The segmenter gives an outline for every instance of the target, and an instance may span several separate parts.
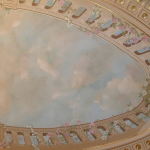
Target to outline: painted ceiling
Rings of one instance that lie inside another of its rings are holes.
[[[141,66],[133,59],[106,41],[96,36],[94,38],[90,33],[87,35],[75,26],[69,27],[68,29],[63,21],[47,16],[27,11],[20,10],[16,11],[11,10],[8,15],[8,11],[2,11],[0,14],[0,66],[0,115],[1,121],[8,125],[19,126],[24,126],[31,123],[34,127],[53,127],[60,126],[67,121],[72,124],[75,124],[76,119],[80,119],[83,123],[87,123],[91,121],[99,120],[111,117],[125,112],[128,104],[131,103],[132,107],[136,107],[143,99],[139,98],[139,94],[142,90],[142,86],[145,80],[145,74]]]

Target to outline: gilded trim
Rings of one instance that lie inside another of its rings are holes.
[[[121,142],[131,138],[135,137],[144,133],[148,131],[149,129],[150,131],[150,128],[149,128],[144,131],[133,136],[131,136],[127,138],[113,142],[110,143],[97,146],[84,149],[81,150],[86,150],[90,149],[97,148],[104,146],[111,145],[112,144]],[[135,142],[130,142],[130,144],[134,143]],[[121,147],[120,145],[119,147],[115,147],[117,148]],[[138,141],[139,141],[139,140],[138,139]]]
[[[94,3],[94,4],[106,9],[107,10],[115,14],[121,18],[122,18],[127,21],[134,26],[139,29],[139,27],[138,27],[128,20],[122,16],[107,8],[102,5],[101,5],[97,3],[92,0],[87,0],[89,1],[93,3]],[[106,1],[107,0],[103,0],[106,2],[116,7],[122,11],[128,14],[128,15],[132,15],[132,17],[140,22],[140,23],[148,28],[149,28],[149,27],[142,23],[143,22],[133,16],[134,15],[130,14],[126,11],[125,11],[117,6],[111,3]],[[141,28],[140,30],[147,35]],[[149,36],[149,35],[148,34],[148,36]]]

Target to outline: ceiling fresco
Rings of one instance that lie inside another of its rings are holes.
[[[133,59],[106,41],[96,36],[91,36],[90,33],[84,33],[75,26],[67,28],[65,22],[51,17],[27,11],[20,10],[16,11],[12,10],[8,12],[3,10],[0,14],[0,68],[0,117],[2,122],[8,125],[17,126],[24,126],[31,124],[35,127],[56,127],[61,125],[68,121],[71,124],[75,124],[77,119],[81,120],[82,123],[87,123],[92,121],[104,119],[126,112],[129,104],[131,109],[140,104],[142,100],[139,96],[146,77],[142,67]]]

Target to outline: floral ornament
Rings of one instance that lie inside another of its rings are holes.
[[[120,130],[120,126],[118,125],[116,125],[115,128],[116,130]]]
[[[101,138],[102,140],[106,140],[107,138],[107,136],[102,136]]]
[[[69,134],[68,133],[64,133],[65,138],[66,137],[69,137]]]
[[[90,130],[88,134],[88,135],[96,133],[95,132],[95,130]]]
[[[89,138],[91,137],[89,135],[96,133],[95,132],[94,128],[93,130],[92,127],[96,127],[95,126],[94,122],[90,122],[89,126],[91,126],[89,128],[85,130],[85,133],[88,134],[86,135],[90,137]]]
[[[146,79],[146,80],[143,87],[143,92],[141,93],[139,93],[139,97],[142,97],[147,104],[149,104],[150,102],[150,84],[149,79]]]
[[[92,27],[89,25],[90,19],[89,17],[86,23],[88,24],[88,27],[92,28],[90,29],[99,28],[100,27],[97,19],[101,16],[102,10],[100,6],[94,5],[93,10],[93,14],[95,17],[95,21],[94,21],[96,25],[95,27]]]
[[[32,146],[35,150],[39,150],[41,149],[37,148],[33,143]]]
[[[101,138],[103,140],[104,140],[108,139],[110,134],[108,130],[106,130],[105,129],[104,134]]]
[[[95,130],[93,129],[88,128],[90,129],[85,129],[85,132],[88,137],[89,135],[89,138],[91,138],[90,135],[94,134],[95,132]]]
[[[99,23],[99,20],[96,20],[94,21],[96,25],[97,24]]]
[[[18,136],[19,143],[25,145],[24,138],[20,133]]]
[[[147,95],[147,91],[145,90],[142,92],[143,96]]]
[[[65,0],[58,0],[60,5],[62,6],[65,2]]]
[[[103,140],[108,140],[109,136],[109,134],[105,134],[104,132],[104,135],[100,138]]]
[[[142,39],[145,43],[146,42],[149,41],[149,37],[145,35],[144,35]]]
[[[90,32],[88,30],[85,34],[86,37],[89,37],[90,36]]]
[[[121,30],[123,35],[125,36],[125,32],[128,31],[126,34],[128,34],[127,39],[124,43],[125,45],[128,41],[129,43],[131,39],[134,44],[137,43],[138,43],[139,40],[143,40],[145,42],[150,42],[150,38],[146,35],[143,33],[141,33],[139,34],[136,28],[132,27],[128,22],[124,21],[119,18],[118,18],[113,15],[112,14],[112,18],[111,20],[113,24],[112,26],[115,28],[117,27]]]
[[[94,122],[90,122],[90,124],[89,125],[91,129],[93,125],[93,128],[95,126]]]
[[[68,2],[65,0],[58,0],[60,6],[61,6],[60,10],[67,9],[68,9],[69,14],[71,10],[73,14],[76,10],[77,10],[76,5],[72,8],[70,5],[69,9],[67,5],[65,5],[65,2]]]
[[[147,87],[148,83],[148,79],[147,79],[144,84],[144,87]],[[145,47],[144,49],[146,49]]]
[[[118,21],[119,20],[115,17],[113,17],[111,21],[113,24],[117,23]]]
[[[50,138],[54,135],[51,133],[49,133],[47,134],[48,138]]]
[[[133,110],[133,106],[129,106],[129,111]]]
[[[139,123],[143,121],[146,121],[144,120],[148,118],[147,114],[148,115],[150,115],[150,109],[149,111],[144,114],[146,115],[142,115],[144,116],[138,118],[137,121]],[[143,111],[139,110],[135,113],[138,114],[143,113],[141,112]]]
[[[130,102],[125,108],[125,111],[130,111],[134,109],[134,108],[131,104]]]
[[[60,135],[62,132],[59,130],[61,129],[57,129],[56,131],[57,135]]]
[[[118,121],[114,121],[113,126],[115,129],[116,130],[120,130],[120,126],[118,124],[119,122]]]
[[[93,10],[93,11],[97,18],[101,16],[100,15],[102,11],[100,6],[94,5]]]
[[[70,124],[71,123],[67,122],[65,124],[66,127],[70,126]]]
[[[93,33],[97,35],[100,33],[101,29],[101,23],[99,23],[97,19],[93,22],[95,22],[94,25],[95,26],[91,26],[89,22],[90,22],[90,18],[88,18],[86,22],[87,24],[87,28],[81,28],[80,26],[79,30],[82,30],[80,31],[85,32],[85,36],[87,37],[91,37],[89,36]],[[94,5],[93,10],[93,15],[95,15],[95,19],[96,18],[100,17],[100,15],[102,11],[100,6]],[[93,35],[93,38],[95,38],[95,35]],[[88,30],[91,29],[91,31]],[[90,29],[87,29],[88,28]]]
[[[64,131],[59,130],[61,129],[57,129],[56,132],[58,136],[59,141],[60,139],[61,144],[68,144],[66,141],[64,137],[65,135],[65,137],[69,137],[69,135],[70,127],[68,127],[66,132],[66,130]],[[71,125],[67,122],[65,124],[67,123],[67,125]],[[53,141],[55,140],[54,138]],[[63,135],[64,135],[64,136],[63,136]]]
[[[65,18],[66,22],[66,26],[69,28],[74,25],[72,25],[72,20],[70,18],[70,11],[68,11],[67,16]]]
[[[65,16],[66,24],[66,25],[69,29],[72,25],[73,27],[72,21],[73,21],[71,17],[71,13],[73,13],[77,10],[76,5],[74,8],[70,7],[69,6],[69,10],[67,12],[67,16]],[[65,1],[63,0],[62,0],[63,2]],[[61,0],[60,1],[61,3]]]
[[[46,137],[47,135],[47,139],[46,144],[50,146],[56,142],[54,141],[58,138],[53,137],[53,135],[51,132],[47,133]],[[57,135],[60,135],[60,131],[56,131]]]
[[[10,141],[12,141],[12,139],[8,134],[7,132],[4,132],[4,139],[3,140],[0,144],[0,148],[7,148],[5,149],[10,148],[9,144],[10,146]]]
[[[132,43],[135,43],[133,44],[138,43],[139,39],[135,37],[135,38],[132,39]]]
[[[128,120],[124,123],[126,123],[126,125],[130,125],[130,121]]]
[[[0,144],[0,148],[5,149],[3,148],[9,149],[10,147],[10,145],[13,139],[12,139],[10,134],[8,134],[8,132],[6,130],[6,126],[4,123],[4,138],[2,142]]]
[[[64,137],[65,136],[66,137],[70,136],[69,135],[68,133],[64,133],[64,136],[63,135],[63,134],[58,135],[58,139],[60,140],[61,144],[68,144],[65,139]]]
[[[42,142],[42,141],[34,130],[32,125],[30,124],[26,126],[25,127],[29,129],[30,129],[31,133],[32,131],[32,137],[33,135],[35,139],[36,138],[38,142]],[[35,150],[41,150],[39,149],[38,149],[33,143],[32,146]]]
[[[90,31],[84,28],[79,28],[80,31],[85,32],[85,36],[88,37],[90,37],[91,33]]]
[[[104,133],[104,134],[101,138],[102,140],[106,140],[109,141],[109,136],[110,136],[112,131],[119,130],[122,128],[125,128],[126,124],[123,124],[119,122],[117,121],[118,120],[114,121],[114,123],[107,124],[110,126],[109,130],[105,130]]]
[[[81,120],[79,119],[77,119],[76,122],[76,124],[74,125],[69,125],[71,124],[67,121],[65,124],[61,124],[64,126],[61,126],[66,128],[67,129],[63,130],[58,129],[56,130],[57,136],[61,143],[67,145],[65,144],[69,144],[66,142],[65,136],[66,137],[72,136],[70,135],[71,131],[72,131],[76,129],[76,126],[75,125],[77,125],[81,124]],[[77,134],[73,132],[72,134],[75,136]],[[54,141],[55,139],[56,138],[51,139]]]
[[[76,125],[77,125],[81,124],[81,120],[79,119],[76,120]]]
[[[94,28],[93,31],[93,33],[98,35],[100,33],[100,29],[98,28]]]
[[[116,126],[118,123],[118,121],[114,121],[114,124],[112,125]]]
[[[119,26],[119,29],[122,31],[126,30],[126,25],[123,24]]]
[[[135,28],[131,27],[129,30],[130,33],[133,34],[135,33]]]
[[[137,119],[137,122],[140,122],[147,118],[148,115],[149,117],[150,113],[150,81],[149,83],[150,80],[148,79],[146,79],[146,80],[143,87],[143,92],[141,93],[139,93],[139,97],[143,98],[143,99],[148,106],[148,108],[147,106],[148,110],[145,114],[144,112],[145,115],[142,117]],[[142,113],[142,111],[140,110],[136,110],[135,113],[138,114]]]
[[[12,9],[6,7],[5,6],[4,8],[2,3],[0,3],[0,11],[5,11],[5,9],[8,13],[9,15],[9,11]]]
[[[104,132],[105,135],[108,135],[109,133],[108,129],[107,131],[106,129]]]

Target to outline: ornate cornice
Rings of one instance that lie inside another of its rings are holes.
[[[147,30],[149,35],[150,35],[150,30],[149,32],[150,26],[150,1],[148,0],[89,0],[92,2],[96,4],[102,5],[102,6],[107,8],[109,10],[120,15],[122,17],[126,19],[131,23],[132,23],[136,26],[141,29],[145,27],[148,28],[144,30],[147,34]],[[135,24],[133,21],[134,18]]]

